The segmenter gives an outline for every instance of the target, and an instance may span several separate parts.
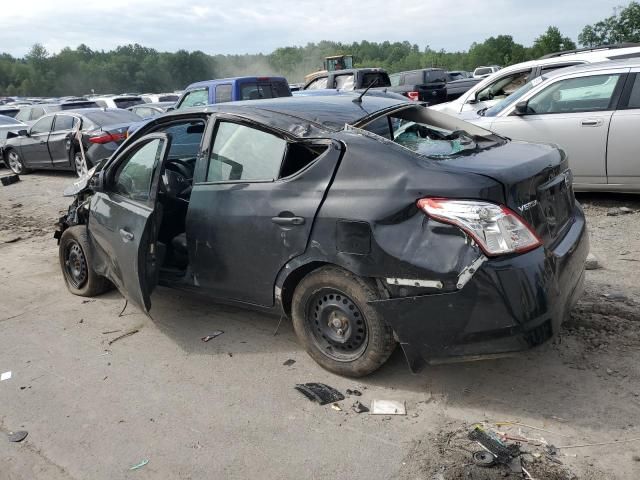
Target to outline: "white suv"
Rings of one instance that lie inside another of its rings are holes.
[[[435,110],[454,115],[490,107],[533,79],[557,69],[575,65],[600,62],[610,60],[640,57],[640,45],[629,47],[627,43],[621,45],[591,48],[550,54],[536,60],[520,63],[503,68],[489,76],[474,86],[454,101],[429,107]]]
[[[493,73],[498,72],[501,68],[502,67],[495,65],[491,66],[481,66],[476,68],[473,73],[473,78],[483,78],[487,77]]]

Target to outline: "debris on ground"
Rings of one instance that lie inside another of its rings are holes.
[[[213,339],[223,334],[224,332],[220,330],[216,330],[211,334],[201,338],[202,341],[204,342],[208,342]]]
[[[4,240],[6,241],[2,242],[6,244],[15,243],[19,241],[22,240],[22,237],[18,236],[16,237],[11,238],[8,240]]]
[[[19,182],[20,180],[19,176],[16,174],[7,174],[9,175],[4,175],[0,177],[0,184],[1,182],[3,186],[8,186],[15,183]]]
[[[12,376],[12,372],[10,371],[8,371],[1,374],[0,375],[0,381],[2,381],[10,379]]]
[[[591,253],[589,253],[586,259],[585,264],[585,269],[588,270],[596,270],[602,268],[602,266],[598,260],[596,256]]]
[[[325,405],[329,403],[334,403],[345,399],[344,395],[334,388],[322,383],[307,383],[305,384],[296,384],[294,388],[306,396],[309,400],[317,402],[321,405]]]
[[[430,433],[414,443],[414,447],[404,459],[399,479],[457,480],[461,479],[498,480],[504,478],[514,478],[544,480],[575,480],[579,478],[558,458],[559,450],[541,439],[524,444],[507,438],[519,438],[534,439],[536,431],[545,430],[539,427],[515,425],[519,422],[484,422],[470,425],[463,424],[453,430]],[[592,479],[609,478],[594,469]]]
[[[357,396],[361,396],[363,394],[358,390],[346,389],[346,394],[349,395]]]
[[[136,470],[148,464],[149,462],[150,461],[146,459],[144,460],[143,460],[139,463],[129,468],[129,470]]]
[[[118,330],[113,330],[102,332],[103,335],[109,334],[116,333],[121,331],[121,329],[116,329]]]
[[[18,431],[14,432],[9,432],[8,435],[8,440],[11,442],[17,443],[21,442],[27,437],[28,433],[27,431]]]
[[[296,363],[296,361],[292,359],[288,359],[282,364],[285,366],[290,366]]]
[[[115,342],[127,337],[139,332],[139,330],[138,329],[134,329],[119,336],[113,339],[108,342],[108,345],[112,345]]]
[[[404,401],[384,400],[376,400],[374,399],[371,403],[371,414],[378,415],[406,415],[406,406]]]
[[[331,406],[332,409],[341,413],[342,409],[337,403],[333,403]]]
[[[356,401],[352,406],[352,410],[356,413],[364,413],[369,412],[369,408],[367,407],[359,401]]]

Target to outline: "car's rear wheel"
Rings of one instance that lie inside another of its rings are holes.
[[[96,296],[109,290],[112,285],[107,279],[96,274],[92,268],[91,255],[85,226],[78,225],[69,228],[64,231],[61,237],[59,247],[59,256],[60,264],[65,282],[70,292],[76,295],[88,297]]]
[[[6,157],[9,168],[16,174],[20,175],[29,173],[30,171],[25,165],[19,153],[15,150],[11,149],[6,153]]]
[[[364,280],[342,269],[335,267],[324,267],[308,274],[300,283],[295,290],[292,302],[292,314],[294,330],[311,357],[325,369],[344,376],[357,377],[370,374],[384,364],[396,347],[392,329],[386,324],[381,316],[368,302],[378,298],[375,289]]]

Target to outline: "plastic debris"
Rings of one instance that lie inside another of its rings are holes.
[[[10,379],[12,376],[12,372],[10,371],[8,371],[1,374],[0,375],[0,381],[2,381]]]
[[[352,406],[352,410],[356,413],[364,413],[369,412],[369,408],[364,405],[359,401],[356,401]]]
[[[24,440],[27,437],[28,433],[27,431],[19,431],[15,432],[9,432],[8,436],[8,440],[11,442],[20,442]]]
[[[503,464],[509,464],[513,458],[519,456],[520,453],[518,445],[505,445],[496,434],[483,428],[479,425],[476,425],[468,434],[469,439],[474,440],[489,452],[495,456],[497,462]]]
[[[342,408],[336,403],[333,403],[331,406],[332,409],[340,412],[341,410],[342,412]]]
[[[136,470],[148,464],[149,462],[150,461],[146,459],[144,460],[143,460],[139,463],[129,468],[129,470]]]
[[[296,361],[292,359],[288,359],[282,364],[285,366],[290,366],[296,363]]]
[[[204,342],[208,342],[213,339],[223,334],[224,332],[220,330],[216,330],[211,334],[201,338],[202,341]]]
[[[3,186],[7,186],[15,183],[20,181],[20,177],[16,174],[7,174],[9,175],[4,175],[0,177],[0,182]]]
[[[347,389],[346,392],[347,395],[360,396],[363,394],[358,390],[355,390]]]
[[[406,406],[404,401],[384,400],[373,400],[371,403],[371,414],[378,415],[406,415]]]
[[[496,461],[496,457],[491,453],[484,450],[480,450],[473,453],[472,457],[475,464],[482,467],[489,467],[494,465]]]
[[[344,395],[334,388],[322,383],[307,383],[305,384],[297,384],[294,388],[306,396],[309,400],[317,402],[321,405],[325,405],[329,403],[334,403],[345,399]]]

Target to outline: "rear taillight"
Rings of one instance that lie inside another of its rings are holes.
[[[89,141],[92,143],[101,144],[112,142],[118,142],[124,140],[126,137],[126,133],[110,133],[103,133],[93,136],[89,137]]]
[[[527,223],[514,212],[507,207],[486,202],[470,200],[453,200],[441,198],[424,198],[417,201],[417,206],[430,217],[442,222],[457,226],[473,238],[487,256],[494,256],[511,253],[522,253],[541,246],[541,242],[535,233]]]
[[[415,91],[409,91],[411,92],[407,92],[407,96],[410,100],[414,101],[418,101],[419,99],[419,92]]]

